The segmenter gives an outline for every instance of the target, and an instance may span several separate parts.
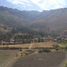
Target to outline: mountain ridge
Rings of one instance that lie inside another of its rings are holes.
[[[40,12],[36,11],[21,11],[14,9],[9,8],[1,6],[0,7],[0,24],[3,24],[7,26],[7,25],[14,28],[20,28],[18,27],[25,29],[25,28],[28,29],[26,28],[33,30],[44,32],[48,32],[55,31],[57,32],[58,31],[62,32],[67,29],[67,8],[57,9],[58,10],[44,11]]]

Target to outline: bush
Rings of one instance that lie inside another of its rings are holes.
[[[38,53],[47,52],[51,52],[50,49],[42,49],[38,51],[40,52]]]
[[[64,67],[67,67],[67,61],[64,65]]]

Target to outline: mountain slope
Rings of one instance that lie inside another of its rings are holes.
[[[55,10],[46,12],[42,12],[40,16],[41,17],[37,17],[39,18],[31,25],[31,27],[36,28],[38,28],[36,29],[43,31],[41,30],[45,31],[45,29],[50,31],[62,31],[66,29],[67,29],[67,9],[57,9],[59,10]],[[47,28],[45,28],[45,27],[46,27]]]
[[[53,10],[49,11],[37,12],[39,11],[21,11],[14,9],[4,7],[0,7],[0,26],[2,24],[9,27],[16,28],[16,30],[20,31],[19,30],[25,31],[23,30],[27,31],[31,31],[29,30],[33,31],[34,30],[42,32],[49,32],[53,31],[58,32],[64,32],[62,31],[67,30],[67,9],[66,8],[62,9]]]

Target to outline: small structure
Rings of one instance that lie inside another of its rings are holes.
[[[13,38],[11,39],[10,40],[10,44],[15,44],[15,40]]]

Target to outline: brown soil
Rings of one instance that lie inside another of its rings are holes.
[[[22,57],[12,66],[14,67],[59,67],[60,64],[64,61],[65,57],[66,54],[63,52],[51,52],[49,53],[40,53],[28,56],[24,58]]]

